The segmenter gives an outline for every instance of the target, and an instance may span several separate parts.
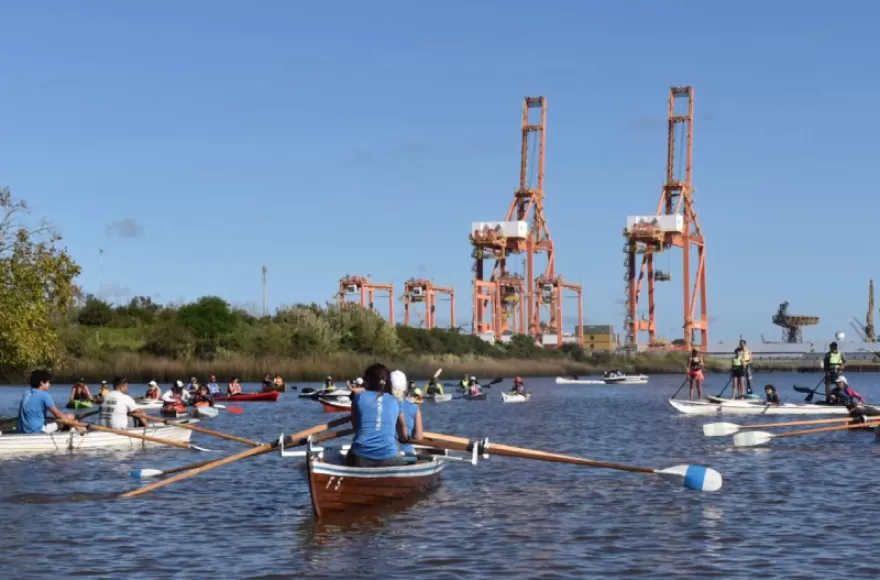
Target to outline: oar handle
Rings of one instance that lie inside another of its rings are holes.
[[[809,425],[823,424],[849,422],[853,420],[850,416],[846,418],[822,419],[800,421],[796,421],[773,423],[742,425],[738,426],[740,430],[749,429],[760,429],[774,427],[791,427]]]
[[[185,423],[171,422],[163,418],[146,415],[143,417],[150,421],[171,425],[196,432],[202,433],[225,439],[242,443],[256,447],[262,443],[233,435],[223,433],[198,426]]]
[[[861,423],[857,423],[840,426],[836,426],[810,429],[789,432],[775,435],[775,438],[780,438],[826,432],[830,431],[851,429],[863,427],[875,427],[880,425],[880,419]]]
[[[139,434],[123,430],[120,430],[97,425],[59,419],[58,422],[69,426],[110,433],[122,436],[176,447],[186,449],[191,447],[187,444],[160,438]]]

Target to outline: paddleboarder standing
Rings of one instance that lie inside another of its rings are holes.
[[[838,344],[832,341],[829,346],[830,350],[825,355],[823,362],[823,367],[825,371],[825,385],[826,399],[829,399],[831,394],[831,385],[837,382],[838,375],[844,370],[846,360],[842,353],[838,351]]]
[[[739,346],[742,351],[743,367],[745,375],[746,393],[751,395],[753,392],[751,385],[751,366],[752,354],[746,345],[746,341],[741,339],[739,342]]]

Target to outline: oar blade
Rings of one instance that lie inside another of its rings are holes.
[[[439,377],[442,372],[443,369],[442,368],[438,368],[436,372],[434,373],[433,378],[436,379]]]
[[[227,412],[237,414],[241,414],[244,410],[240,407],[228,407],[224,410]]]
[[[723,480],[721,475],[718,471],[704,466],[696,465],[678,465],[654,472],[662,478],[680,485],[688,489],[692,489],[700,491],[717,491],[722,488]]]
[[[794,390],[800,393],[804,393],[805,394],[814,392],[812,391],[814,390],[810,388],[802,385],[796,384],[792,386]]]
[[[155,469],[139,469],[130,471],[130,477],[137,479],[146,479],[159,476],[165,472]]]
[[[724,436],[733,435],[739,432],[740,426],[736,424],[724,422],[717,422],[703,425],[703,435],[709,437]]]
[[[759,446],[764,444],[774,437],[773,433],[758,431],[738,432],[734,437],[734,446],[739,447],[746,447]]]

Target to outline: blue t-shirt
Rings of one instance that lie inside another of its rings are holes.
[[[416,417],[418,413],[419,409],[418,405],[410,401],[405,400],[401,402],[408,436],[412,436],[415,425]],[[415,453],[414,445],[401,443],[400,446],[400,450],[405,453]]]
[[[362,458],[375,461],[389,459],[398,455],[397,424],[401,409],[400,403],[390,394],[371,391],[365,391],[352,396],[352,413],[356,416],[357,428],[350,451]]]
[[[23,395],[20,404],[17,420],[17,424],[16,428],[19,433],[36,433],[41,432],[44,425],[47,412],[50,408],[55,406],[53,400],[48,392],[33,388],[28,388]]]

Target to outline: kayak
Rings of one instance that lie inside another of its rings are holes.
[[[506,393],[502,392],[502,398],[504,403],[519,403],[526,402],[530,399],[531,393],[526,393],[525,395],[517,393]]]
[[[580,379],[571,379],[563,377],[556,377],[555,381],[557,385],[558,384],[587,384],[596,385],[605,384],[604,380]]]
[[[269,392],[262,392],[244,393],[232,395],[217,395],[212,398],[216,401],[235,401],[242,402],[246,401],[259,402],[276,402],[281,394],[277,391],[271,391]]]
[[[91,408],[95,405],[91,401],[83,400],[76,400],[74,401],[70,401],[66,404],[66,408],[71,409]]]
[[[722,414],[739,415],[848,415],[846,406],[807,404],[797,404],[785,403],[781,405],[770,405],[764,404],[760,401],[756,402],[745,400],[733,400],[728,402],[716,403],[705,401],[693,401],[668,399],[669,404],[679,412],[688,415],[718,415]]]
[[[445,394],[427,395],[422,398],[426,401],[437,403],[447,402],[452,400],[453,396],[451,393],[443,393]]]
[[[649,377],[646,375],[638,374],[640,375],[615,375],[604,377],[604,383],[607,384],[634,385],[639,384],[647,384]]]
[[[219,413],[219,409],[215,407],[209,406],[198,406],[193,408],[192,412],[192,416],[198,418],[212,418],[216,417]]]
[[[467,394],[462,396],[463,399],[473,401],[484,401],[488,399],[488,393],[483,393],[477,394]]]
[[[164,402],[160,399],[153,399],[139,398],[134,400],[138,404],[138,408],[144,410],[156,410],[160,409],[164,406]]]

